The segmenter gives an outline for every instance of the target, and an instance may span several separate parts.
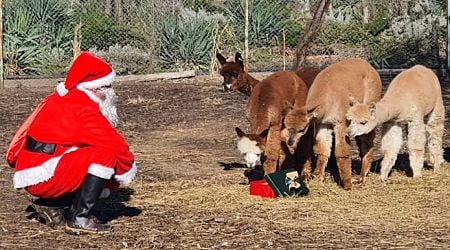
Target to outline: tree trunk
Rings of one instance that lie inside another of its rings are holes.
[[[124,18],[123,5],[122,0],[114,0],[114,4],[115,14],[116,20],[120,23],[122,23]]]
[[[105,12],[107,16],[112,16],[113,4],[112,0],[105,0]]]
[[[368,0],[362,0],[362,5],[363,19],[363,23],[365,24],[369,23],[370,17],[370,8]]]
[[[315,9],[315,12],[313,17],[307,26],[306,25],[305,31],[303,36],[299,42],[296,53],[296,59],[293,66],[293,71],[295,71],[304,63],[308,49],[311,47],[312,43],[320,29],[321,26],[324,21],[324,17],[329,7],[331,0],[320,0],[320,1]]]

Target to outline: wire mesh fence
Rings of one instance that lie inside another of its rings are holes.
[[[194,69],[201,72],[215,71],[215,53],[219,52],[229,57],[244,50],[244,0],[3,0],[4,29],[3,48],[4,74],[5,78],[63,76],[78,50],[88,50],[108,60],[119,74],[141,74]],[[434,0],[335,0],[329,8],[321,29],[308,53],[306,64],[323,66],[346,57],[359,57],[367,59],[377,68],[401,68],[420,63],[435,68],[443,67],[446,56],[446,1]],[[303,30],[313,15],[318,0],[248,0],[249,26],[249,70],[255,71],[290,69],[295,56],[295,50],[302,36]]]

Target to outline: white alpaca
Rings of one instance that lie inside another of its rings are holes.
[[[381,165],[381,179],[386,180],[396,160],[403,143],[402,140],[402,129],[399,124],[401,122],[406,122],[408,127],[408,134],[407,145],[413,177],[421,177],[421,171],[423,167],[424,161],[425,144],[427,143],[429,153],[428,159],[436,171],[444,161],[442,145],[444,127],[445,113],[439,80],[436,76],[433,71],[421,65],[417,65],[401,73],[393,79],[386,92],[383,98],[375,104],[364,104],[352,102],[351,107],[347,113],[347,118],[350,123],[348,130],[349,136],[356,136],[367,133],[375,128],[379,124],[383,124],[383,132],[381,146],[384,156]]]

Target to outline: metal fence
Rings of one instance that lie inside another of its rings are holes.
[[[200,72],[216,71],[215,53],[219,52],[229,57],[244,50],[244,0],[3,0],[3,74],[5,78],[63,76],[78,50],[88,50],[108,60],[119,74],[141,74],[194,69]],[[339,59],[349,57],[365,58],[378,68],[400,68],[421,63],[437,69],[446,63],[446,1],[432,0],[334,0],[328,11],[320,32],[308,54],[306,64],[323,66]],[[291,67],[295,54],[296,47],[302,37],[303,30],[314,13],[317,0],[247,0],[249,19],[249,70],[254,71],[277,70]]]

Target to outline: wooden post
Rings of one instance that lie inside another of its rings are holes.
[[[445,77],[447,81],[450,77],[449,75],[450,65],[450,52],[449,54],[450,48],[450,0],[448,0],[447,3],[447,49],[446,53],[447,59],[447,66],[445,72]]]
[[[249,47],[248,43],[249,31],[249,4],[248,0],[244,0],[244,7],[245,23],[245,27],[244,31],[245,35],[244,50],[244,70],[247,71],[248,71],[248,65]]]
[[[282,33],[283,39],[283,51],[282,49],[283,57],[283,69],[285,72],[286,68],[286,41],[285,36],[285,32],[284,28]]]
[[[4,88],[4,70],[3,53],[3,0],[0,0],[0,88]]]

